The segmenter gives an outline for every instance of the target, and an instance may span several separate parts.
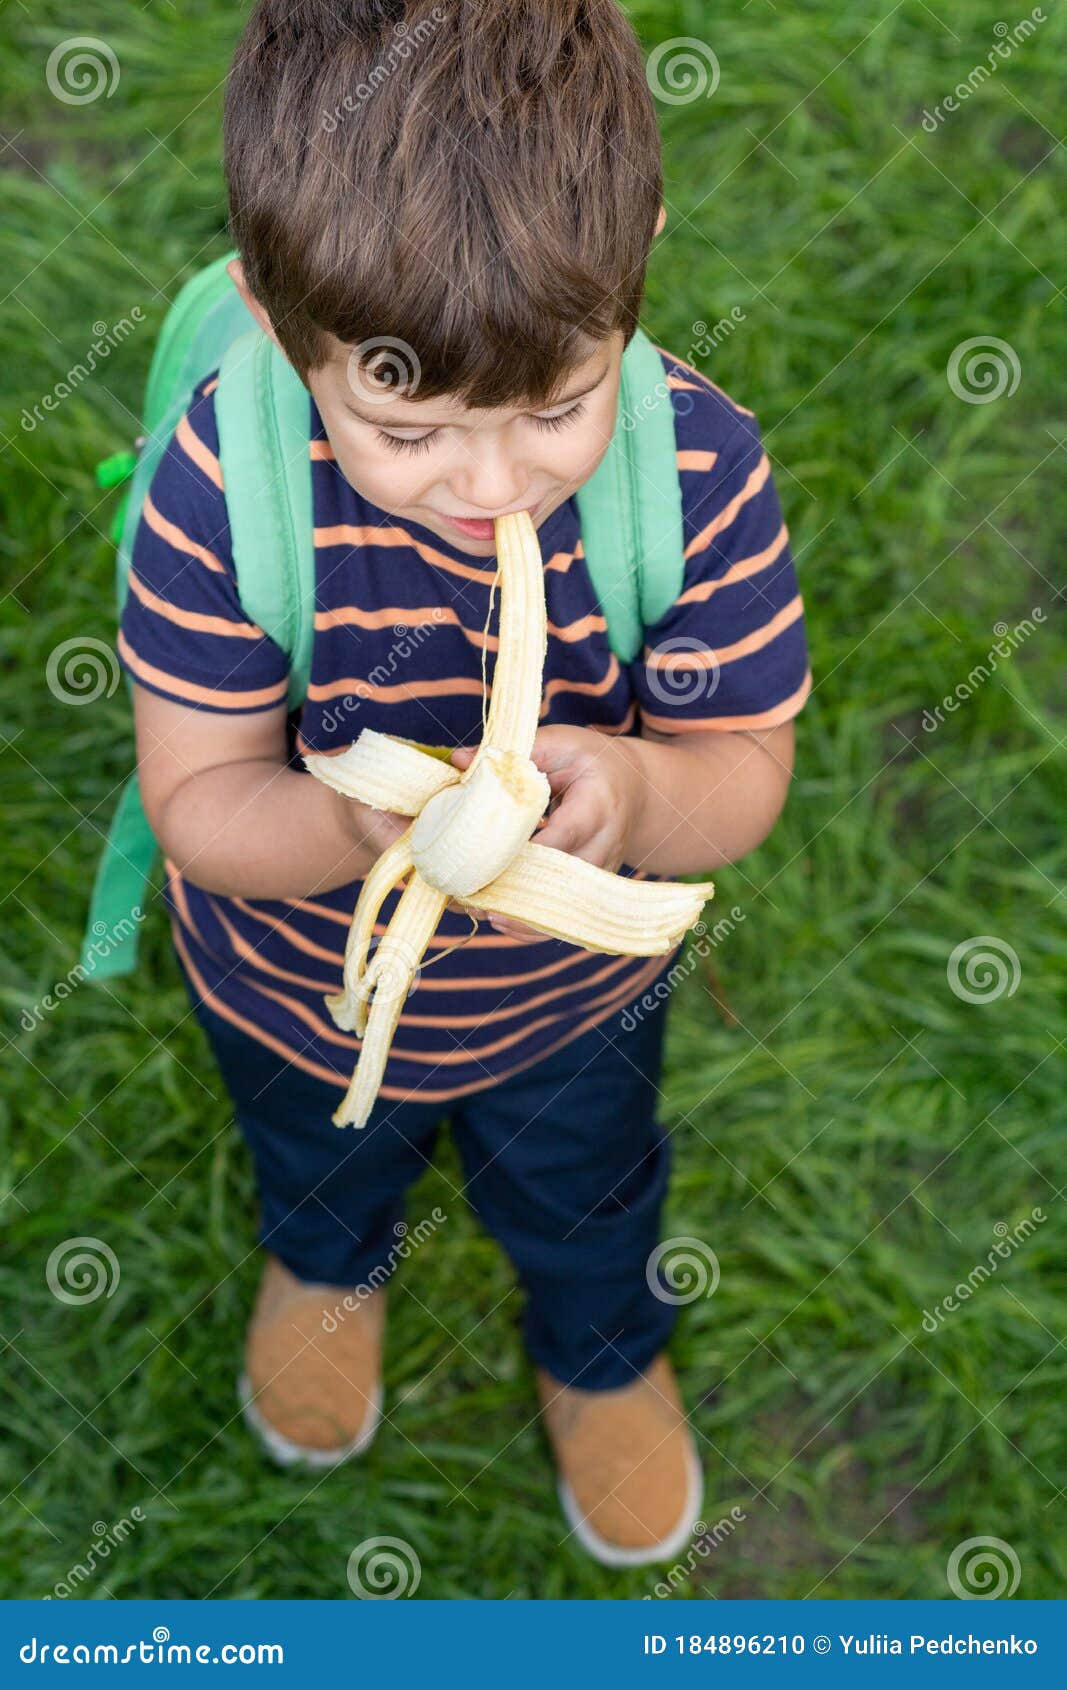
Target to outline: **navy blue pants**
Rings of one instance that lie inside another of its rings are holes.
[[[364,1130],[338,1129],[329,1119],[340,1099],[339,1091],[281,1059],[190,996],[233,1100],[236,1119],[254,1158],[261,1208],[260,1242],[301,1279],[354,1288],[392,1269],[406,1190],[426,1170],[442,1118],[449,1118],[464,1169],[467,1200],[510,1257],[526,1295],[524,1335],[531,1358],[561,1382],[601,1390],[625,1384],[663,1348],[677,1310],[652,1293],[645,1271],[657,1242],[669,1161],[668,1141],[656,1121],[665,1005],[657,1002],[630,1031],[621,1031],[618,1014],[510,1079],[446,1104],[379,1100]]]

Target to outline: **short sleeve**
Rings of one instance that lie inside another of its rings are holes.
[[[646,632],[642,658],[632,666],[632,679],[643,721],[657,732],[767,729],[788,721],[801,710],[812,688],[802,601],[781,509],[757,420],[685,366],[669,382],[675,393],[678,464],[683,496],[685,571],[682,589],[668,612]]]
[[[217,378],[211,377],[199,386],[153,476],[135,536],[127,597],[119,626],[118,651],[123,668],[137,683],[175,702],[210,711],[248,713],[276,707],[288,697],[288,661],[284,651],[244,614],[237,590],[213,399]]]

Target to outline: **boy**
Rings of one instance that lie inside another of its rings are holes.
[[[595,472],[616,426],[620,360],[637,321],[649,248],[664,223],[656,120],[638,44],[621,10],[608,0],[258,1],[228,79],[225,134],[236,287],[308,386],[317,584],[315,644],[306,703],[288,713],[286,657],[244,614],[236,591],[210,378],[201,383],[155,477],[138,534],[119,651],[134,682],[139,775],[146,812],[165,853],[175,943],[194,1008],[210,1039],[256,1165],[266,1268],[249,1330],[241,1392],[247,1417],[277,1459],[329,1466],[366,1447],[379,1419],[386,1276],[395,1263],[405,1190],[428,1163],[439,1118],[449,1116],[464,1164],[468,1199],[511,1256],[526,1295],[525,1333],[571,1529],[602,1562],[627,1566],[677,1553],[700,1512],[701,1472],[664,1349],[675,1311],[652,1266],[667,1175],[667,1141],[655,1121],[663,1011],[624,1016],[673,961],[596,956],[502,923],[477,925],[448,910],[399,1026],[378,1104],[358,1135],[330,1125],[359,1044],[332,1024],[322,998],[339,990],[344,940],[363,875],[404,823],[340,797],[307,775],[301,754],[340,750],[368,726],[428,744],[474,748],[482,723],[482,643],[494,573],[493,518],[529,509],[543,549],[549,630],[541,726],[533,756],[550,778],[555,800],[539,840],[605,866],[671,878],[737,861],[767,837],[791,780],[794,718],[810,691],[802,605],[771,473],[753,414],[666,352],[661,402],[673,405],[687,549],[684,587],[631,666],[615,660],[583,558],[574,492]],[[496,609],[488,623],[491,686]]]

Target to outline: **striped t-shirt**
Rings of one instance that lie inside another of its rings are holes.
[[[637,733],[642,723],[662,732],[759,729],[785,722],[802,708],[811,687],[802,605],[781,510],[756,420],[701,374],[662,352],[674,412],[686,551],[685,584],[634,663],[622,666],[613,654],[583,555],[577,506],[572,497],[540,526],[549,625],[541,724],[575,724],[611,735]],[[495,562],[470,556],[415,522],[395,518],[357,494],[336,465],[316,404],[309,396],[316,581],[315,635],[307,700],[289,719],[289,763],[304,773],[301,753],[337,751],[367,727],[436,745],[476,745],[482,727],[482,648]],[[138,684],[191,708],[235,713],[273,708],[286,699],[288,665],[283,651],[244,615],[236,587],[214,404],[217,373],[201,382],[152,481],[137,534],[118,646],[122,663]],[[526,944],[445,912],[393,1042],[381,1092],[391,1099],[444,1100],[494,1084],[625,1008],[657,977],[665,961],[592,954],[557,940]],[[167,860],[165,893],[176,947],[191,987],[214,1012],[300,1068],[343,1090],[358,1056],[359,1039],[334,1026],[322,998],[341,989],[344,943],[361,882],[307,898],[250,899],[207,892],[189,881]],[[491,684],[499,606],[496,598],[489,626],[488,677]],[[379,937],[400,894],[393,892],[383,908]]]

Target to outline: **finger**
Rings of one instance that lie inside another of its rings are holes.
[[[547,942],[548,936],[539,932],[520,923],[503,917],[491,916],[489,920],[492,928],[501,935],[522,942],[534,944]]]
[[[584,848],[604,825],[602,800],[597,797],[591,788],[575,785],[568,790],[549,814],[544,826],[536,835],[537,843],[575,854],[584,855]]]
[[[466,770],[476,753],[476,747],[461,747],[453,750],[451,754],[451,761],[454,767]]]

